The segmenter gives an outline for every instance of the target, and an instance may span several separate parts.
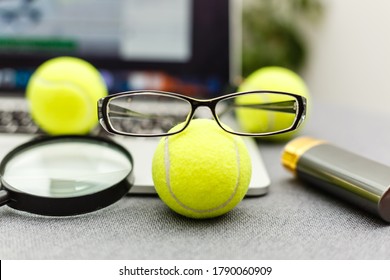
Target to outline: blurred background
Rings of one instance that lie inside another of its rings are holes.
[[[308,37],[310,46],[307,63],[303,69],[303,73],[313,94],[317,97],[330,102],[353,106],[361,110],[382,113],[389,115],[390,89],[389,77],[390,71],[390,35],[389,30],[390,20],[389,16],[390,8],[390,2],[385,0],[370,1],[366,0],[361,1],[345,0],[341,1],[333,0],[326,0],[325,12],[321,22],[316,30],[312,30]]]
[[[390,2],[385,0],[363,0],[359,1],[347,0],[340,1],[334,0],[242,0],[243,8],[242,20],[243,24],[242,44],[242,72],[244,78],[255,70],[264,66],[273,65],[283,66],[298,72],[306,81],[314,99],[335,104],[348,105],[365,111],[389,114],[390,94],[389,72],[390,66],[390,38],[388,34]],[[3,51],[11,46],[7,33],[11,22],[19,12],[32,22],[39,21],[40,14],[38,8],[42,3],[44,7],[54,7],[54,3],[63,5],[77,2],[73,1],[51,1],[5,0],[0,2],[0,40],[0,45]],[[12,78],[9,69],[15,61],[15,51],[8,52],[0,58],[0,89],[7,90],[7,84]],[[179,49],[183,51],[174,59],[185,59],[188,55],[185,44]],[[95,44],[97,52],[113,46],[102,46]],[[27,59],[18,56],[18,64],[26,64]],[[105,30],[104,36],[114,36],[113,30]],[[215,40],[215,36],[224,36],[218,32],[213,32],[214,39],[209,38],[202,41]],[[71,43],[64,41],[60,47],[71,48]],[[30,73],[20,73],[25,82]],[[108,11],[115,15],[115,9],[103,9],[104,14]],[[136,82],[141,81],[137,75],[133,75]],[[132,16],[136,16],[137,12],[130,9]],[[196,0],[193,3],[204,3],[204,1]],[[102,60],[95,60],[97,67]],[[63,32],[58,29],[49,32]],[[107,5],[112,5],[107,1],[103,2]],[[163,2],[158,1],[163,8]],[[47,15],[50,11],[44,10]],[[167,50],[173,49],[167,46]]]
[[[294,0],[290,1],[276,0],[244,0],[245,7],[243,21],[248,33],[244,34],[244,52],[243,69],[245,75],[257,67],[250,63],[260,60],[262,64],[275,64],[291,68],[301,74],[306,81],[314,99],[342,106],[347,105],[363,111],[389,115],[390,91],[389,75],[390,71],[390,39],[388,27],[390,23],[389,13],[390,9],[390,2],[385,0],[370,1],[366,0],[359,1],[347,0],[340,1],[334,0]],[[253,54],[254,50],[250,44],[245,50],[245,45],[252,40],[261,45],[257,54]],[[263,40],[267,45],[260,43],[265,37],[269,40]],[[262,31],[256,35],[255,28]],[[261,57],[261,53],[268,54]]]

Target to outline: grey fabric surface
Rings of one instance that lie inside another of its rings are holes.
[[[244,199],[233,211],[221,217],[208,220],[194,220],[179,216],[166,207],[157,197],[128,196],[108,208],[90,214],[74,217],[58,218],[44,217],[20,212],[5,206],[0,208],[0,259],[390,259],[390,252],[386,244],[390,244],[390,226],[378,218],[319,191],[296,180],[280,165],[280,156],[285,143],[260,143],[261,150],[272,181],[270,191],[265,197]],[[372,113],[360,112],[352,108],[341,108],[334,104],[315,102],[302,134],[327,140],[339,146],[390,166],[390,115],[382,116]]]

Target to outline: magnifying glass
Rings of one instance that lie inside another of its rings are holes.
[[[0,165],[1,186],[0,191],[0,206],[5,205],[15,209],[43,215],[60,216],[76,215],[91,212],[105,207],[114,203],[127,194],[132,185],[133,171],[133,160],[131,154],[124,148],[111,140],[101,137],[79,136],[56,136],[36,139],[17,147],[6,155]]]

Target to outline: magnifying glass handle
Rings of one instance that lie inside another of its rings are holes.
[[[9,195],[7,191],[5,190],[0,190],[0,206],[2,206],[8,203],[9,199]]]

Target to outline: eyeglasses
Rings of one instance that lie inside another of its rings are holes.
[[[98,100],[98,115],[99,121],[103,128],[110,133],[128,136],[138,136],[142,137],[165,136],[176,134],[181,132],[188,126],[196,111],[200,107],[208,107],[219,126],[228,133],[244,136],[267,136],[295,130],[305,118],[306,104],[306,98],[292,93],[272,91],[257,91],[233,93],[210,99],[202,100],[175,93],[149,90],[147,91],[132,91],[113,94]],[[181,122],[180,129],[170,130]],[[234,117],[238,119],[238,124],[233,121]]]

